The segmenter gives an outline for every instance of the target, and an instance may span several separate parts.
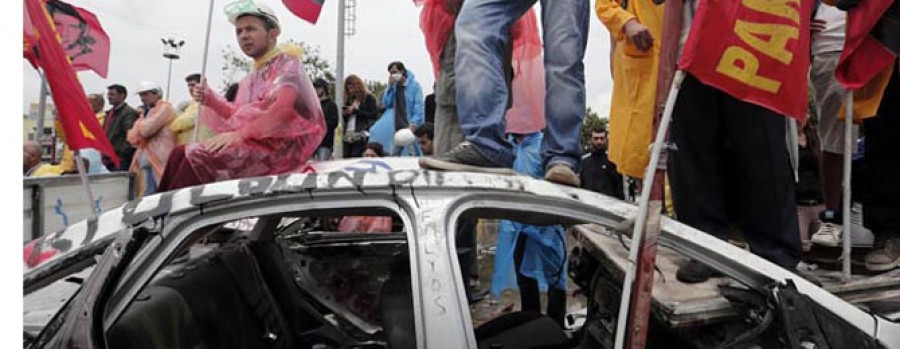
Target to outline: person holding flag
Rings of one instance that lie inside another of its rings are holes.
[[[254,60],[253,69],[241,82],[235,102],[228,102],[203,82],[193,93],[194,99],[203,105],[199,120],[218,135],[203,142],[177,147],[172,151],[160,184],[160,192],[222,180],[283,173],[299,168],[312,156],[324,136],[326,125],[317,95],[300,60],[302,49],[293,45],[276,45],[280,30],[279,20],[268,6],[249,0],[240,0],[226,6],[225,11],[230,22],[234,25],[238,43],[245,54]]]
[[[674,106],[668,163],[676,213],[680,221],[721,239],[728,239],[737,226],[754,253],[780,266],[804,276],[797,268],[801,255],[801,245],[794,198],[794,181],[786,140],[786,116],[804,120],[807,106],[807,74],[809,67],[811,1],[773,1],[761,8],[756,2],[687,0],[684,5],[679,68],[687,73]],[[692,261],[678,269],[676,276],[680,281],[690,283],[706,281],[715,271],[697,261]]]

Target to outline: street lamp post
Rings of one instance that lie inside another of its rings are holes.
[[[177,41],[173,36],[168,38],[162,38],[161,40],[164,46],[163,57],[169,60],[167,86],[165,93],[166,97],[164,99],[169,100],[171,88],[171,79],[173,59],[174,60],[180,59],[180,51],[183,46],[186,42],[183,40]]]

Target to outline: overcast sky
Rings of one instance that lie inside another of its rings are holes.
[[[201,71],[205,28],[209,2],[205,0],[67,0],[71,4],[82,7],[96,14],[111,40],[111,49],[108,78],[104,79],[89,70],[78,74],[87,93],[105,93],[105,86],[114,83],[121,83],[129,89],[128,104],[139,105],[139,98],[132,92],[141,80],[155,81],[165,89],[167,80],[168,60],[162,57],[163,46],[160,38],[172,36],[186,41],[180,60],[175,61],[173,66],[171,99],[176,103],[189,99],[183,79],[187,74]],[[356,74],[367,80],[387,80],[386,64],[394,60],[404,61],[409,69],[415,72],[426,94],[432,92],[433,76],[422,33],[418,25],[420,8],[413,5],[411,0],[356,0],[356,34],[346,39],[345,58],[345,74]],[[313,25],[293,16],[279,0],[262,0],[276,11],[283,28],[280,43],[290,38],[319,47],[322,56],[334,66],[336,61],[337,15],[338,0],[326,0],[318,24]],[[590,33],[585,61],[588,105],[604,116],[608,115],[611,81],[609,70],[609,34],[594,14],[592,2]],[[233,28],[224,15],[223,7],[232,0],[215,0],[207,75],[212,86],[218,90],[222,85],[224,61],[221,53],[228,45],[237,49]],[[38,100],[40,79],[37,72],[23,59],[23,111],[27,113],[28,104]]]

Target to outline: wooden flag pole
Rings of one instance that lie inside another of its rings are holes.
[[[201,81],[205,81],[208,59],[209,46],[211,29],[211,25],[215,0],[210,0],[209,7],[204,47],[204,51],[201,72]],[[201,125],[200,117],[202,114],[203,105],[199,102],[193,133],[193,144],[198,141],[200,125]]]

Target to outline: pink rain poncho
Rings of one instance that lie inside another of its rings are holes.
[[[513,106],[506,113],[506,133],[528,134],[542,130],[546,126],[544,109],[545,103],[545,74],[543,65],[542,46],[535,11],[531,8],[510,29],[513,43],[512,64],[514,75],[512,82]],[[426,47],[432,61],[435,77],[439,77],[440,67],[440,56],[447,41],[454,28],[455,17],[445,6],[444,0],[418,0],[416,4],[424,4],[420,17],[420,27],[424,34]]]
[[[208,89],[200,119],[205,125],[218,134],[235,131],[240,137],[240,142],[213,153],[202,143],[189,144],[185,149],[186,158],[198,180],[202,183],[254,176],[277,174],[292,171],[301,167],[315,151],[325,133],[325,124],[319,101],[311,83],[297,55],[276,49],[265,58],[240,82],[237,96],[233,104]]]

